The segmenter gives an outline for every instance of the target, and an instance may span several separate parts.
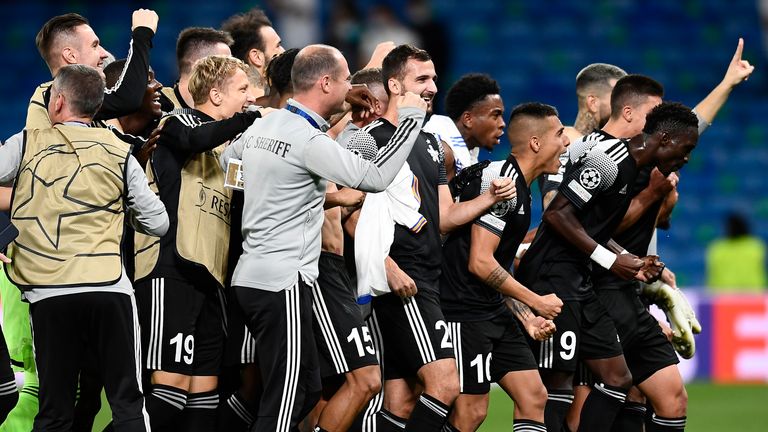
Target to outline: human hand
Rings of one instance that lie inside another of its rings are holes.
[[[373,68],[379,68],[382,66],[383,60],[386,56],[390,52],[397,46],[393,41],[386,41],[378,44],[375,48],[369,61],[365,66],[364,69]]]
[[[131,29],[132,31],[139,27],[147,27],[151,29],[155,34],[156,32],[159,19],[158,14],[154,10],[146,9],[138,9],[133,12],[132,19],[132,25]]]
[[[754,70],[754,67],[747,60],[743,60],[742,58],[744,43],[743,38],[739,38],[736,50],[730,62],[727,70],[723,79],[723,82],[730,87],[734,87],[743,81],[747,80]]]
[[[402,298],[412,297],[416,294],[418,290],[414,281],[403,271],[397,265],[390,257],[385,260],[386,275],[388,284],[392,292]]]
[[[553,321],[545,319],[540,316],[535,316],[523,324],[525,328],[531,338],[537,341],[543,341],[551,337],[556,332],[556,327]]]
[[[412,92],[407,92],[397,98],[397,108],[416,108],[420,110],[427,111],[427,103],[418,95]]]
[[[625,280],[633,280],[640,270],[646,263],[633,254],[625,253],[627,254],[618,254],[616,259],[610,269],[615,274]]]
[[[546,294],[548,295],[538,296],[538,297],[534,305],[530,306],[544,318],[550,320],[555,318],[561,311],[564,302],[554,294]]]
[[[492,180],[488,192],[494,200],[494,202],[497,202],[509,200],[516,196],[516,187],[511,178],[499,178]]]

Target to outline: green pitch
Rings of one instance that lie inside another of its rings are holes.
[[[689,396],[689,410],[687,432],[715,432],[728,431],[751,432],[765,432],[768,428],[768,385],[715,385],[708,383],[695,383],[687,385]],[[511,432],[513,405],[501,388],[495,388],[492,392],[488,417],[480,429],[481,432]],[[95,423],[94,431],[101,431],[109,421],[109,412],[103,409]],[[103,399],[103,408],[107,406],[107,402]]]
[[[717,385],[701,382],[686,385],[689,397],[688,423],[685,431],[698,432],[732,431],[747,432],[765,432],[768,428],[768,386],[762,385]],[[493,388],[488,416],[479,430],[481,432],[503,432],[512,430],[512,419],[513,405],[505,393],[499,388]]]

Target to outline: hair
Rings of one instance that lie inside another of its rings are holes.
[[[247,74],[248,69],[244,62],[234,57],[228,56],[212,55],[204,58],[196,62],[191,74],[189,82],[189,90],[196,105],[204,104],[208,99],[211,89],[216,88],[221,88],[227,79],[231,78],[235,73],[238,68]]]
[[[477,104],[486,98],[487,96],[500,94],[500,88],[497,82],[487,74],[478,74],[474,73],[464,75],[448,90],[445,101],[445,109],[448,116],[455,121],[465,112],[470,110]]]
[[[105,77],[106,88],[111,88],[117,83],[124,68],[127,60],[124,58],[115,60],[109,63],[103,70]],[[150,65],[148,71],[154,71]]]
[[[559,115],[557,109],[553,106],[537,102],[526,102],[528,103],[523,103],[516,106],[512,109],[509,119],[509,124],[511,125],[513,121],[523,118],[545,119],[545,118]]]
[[[391,93],[387,83],[390,78],[395,78],[399,81],[404,80],[406,65],[409,59],[413,59],[422,62],[430,61],[431,57],[427,51],[413,46],[409,44],[404,44],[398,46],[387,54],[382,63],[382,81],[385,89],[388,95]]]
[[[232,37],[226,32],[211,28],[197,27],[190,27],[181,31],[178,38],[176,47],[177,63],[180,75],[185,75],[191,72],[196,61],[213,53],[213,47],[220,42],[229,46],[233,43]]]
[[[726,224],[726,234],[728,238],[737,238],[746,236],[750,235],[750,229],[749,224],[746,218],[742,215],[734,212],[727,215]]]
[[[269,84],[277,90],[281,95],[288,91],[292,91],[293,89],[291,82],[291,71],[296,57],[299,51],[296,47],[283,52],[272,60],[268,65],[266,70],[266,74]]]
[[[310,90],[321,76],[326,75],[333,75],[337,74],[340,66],[336,53],[338,52],[335,48],[325,45],[311,45],[302,49],[297,55],[294,61],[291,71],[291,80],[295,94]]]
[[[76,64],[64,66],[58,70],[57,74],[53,81],[52,88],[65,95],[67,101],[72,112],[84,117],[92,118],[100,108],[103,102],[105,86],[104,80],[99,72],[94,68],[86,65]]]
[[[369,86],[374,85],[382,85],[382,68],[369,68],[356,71],[351,77],[350,84],[364,84]]]
[[[78,26],[89,24],[88,20],[79,14],[73,13],[67,13],[67,14],[56,16],[48,20],[38,32],[35,39],[35,43],[40,54],[50,69],[54,56],[52,51],[57,41],[63,36],[70,36]]]
[[[611,91],[610,80],[613,79],[619,80],[628,74],[624,70],[614,65],[603,63],[593,63],[583,68],[576,76],[576,92],[579,99],[585,98],[591,92],[597,92],[604,93]]]
[[[646,121],[643,132],[650,135],[659,132],[676,133],[681,132],[687,129],[692,129],[698,131],[698,119],[695,113],[688,107],[680,103],[674,102],[664,102],[651,110],[646,117]]]
[[[649,96],[656,96],[662,98],[664,95],[664,88],[659,82],[649,77],[632,73],[618,80],[611,93],[611,118],[618,118],[621,114],[623,107],[628,106],[635,107],[643,103]]]
[[[248,61],[248,54],[251,49],[257,49],[264,52],[266,48],[261,32],[261,27],[273,27],[272,23],[262,9],[254,8],[245,13],[233,15],[222,24],[222,30],[228,32],[234,41],[231,45],[232,55],[246,62]]]

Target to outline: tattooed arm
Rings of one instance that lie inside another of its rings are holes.
[[[471,229],[471,241],[468,268],[470,272],[487,285],[506,296],[515,298],[535,310],[545,318],[551,319],[560,313],[562,302],[556,295],[552,294],[541,296],[531,291],[511,276],[508,271],[501,267],[494,255],[500,241],[500,237],[482,226],[474,224]]]
[[[505,297],[506,304],[512,311],[515,316],[524,326],[531,338],[538,341],[542,341],[547,339],[556,332],[556,327],[553,321],[535,315],[531,309],[520,301],[510,297]]]

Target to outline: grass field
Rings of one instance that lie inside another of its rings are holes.
[[[689,396],[688,432],[719,432],[728,431],[751,432],[768,432],[768,385],[716,385],[701,382],[687,385]],[[512,432],[513,404],[501,389],[495,388],[492,393],[489,414],[479,432]],[[102,410],[94,425],[94,431],[101,431],[109,420],[108,411]],[[105,400],[102,406],[106,406]]]
[[[685,431],[696,432],[734,431],[745,432],[768,432],[768,386],[762,385],[717,385],[701,382],[686,385],[689,396],[688,425]],[[499,432],[512,430],[512,418],[513,404],[501,389],[495,388],[492,393],[488,417],[479,430],[481,432]]]

